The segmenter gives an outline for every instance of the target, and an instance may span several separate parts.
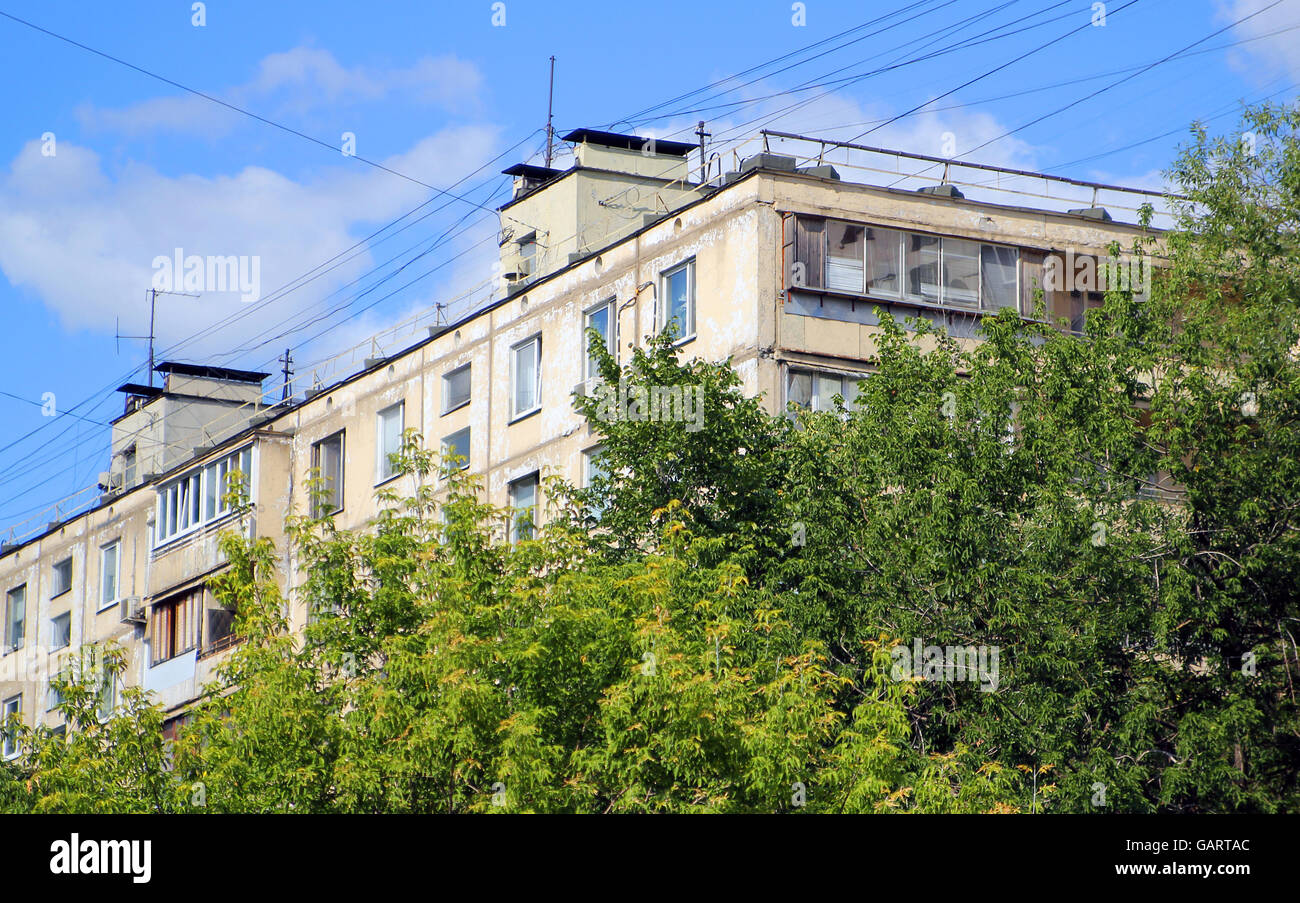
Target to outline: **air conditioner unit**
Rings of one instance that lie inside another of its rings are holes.
[[[98,487],[101,491],[108,492],[123,489],[123,474],[114,472],[100,472],[98,478]]]
[[[592,376],[575,385],[571,394],[582,397],[592,397],[596,396],[597,390],[603,383],[602,377],[596,376]]]
[[[127,623],[141,626],[145,625],[147,618],[147,608],[139,597],[129,597],[121,600],[120,604],[120,617],[121,623]]]

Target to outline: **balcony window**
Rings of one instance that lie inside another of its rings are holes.
[[[252,448],[248,446],[169,482],[159,489],[155,525],[155,545],[161,545],[230,513],[231,509],[228,494],[231,489],[230,477],[237,472],[242,476],[244,493],[251,486]]]
[[[867,260],[867,293],[871,295],[897,297],[901,292],[902,281],[900,277],[902,233],[892,230],[873,227],[867,229],[865,237]]]
[[[843,398],[846,409],[852,409],[857,395],[858,378],[820,372],[801,370],[790,370],[787,379],[787,401],[801,408],[812,411],[835,411],[834,397],[838,395]]]
[[[148,626],[151,666],[155,666],[197,647],[199,643],[203,606],[204,588],[182,593],[155,605],[150,613]]]
[[[826,289],[861,295],[865,289],[865,226],[838,221],[829,221],[827,225],[826,270]]]

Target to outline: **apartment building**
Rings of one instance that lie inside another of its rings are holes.
[[[582,129],[564,136],[574,147],[575,164],[564,171],[522,164],[504,171],[514,178],[514,197],[500,209],[500,290],[490,303],[395,354],[369,360],[361,371],[281,402],[263,402],[264,374],[174,362],[159,365],[163,386],[123,385],[124,414],[113,426],[113,455],[95,507],[0,549],[0,597],[4,620],[0,667],[0,716],[18,714],[25,723],[62,729],[49,679],[80,646],[114,640],[128,652],[126,682],[149,689],[179,719],[231,645],[231,616],[205,587],[224,566],[216,539],[233,521],[220,490],[232,469],[245,474],[254,513],[245,529],[276,542],[291,600],[290,623],[300,629],[307,619],[306,603],[292,594],[296,562],[284,542],[284,516],[309,510],[308,475],[317,467],[331,488],[328,510],[344,528],[363,528],[376,514],[375,490],[395,479],[387,460],[406,428],[417,428],[429,446],[456,451],[483,480],[490,501],[546,515],[540,477],[553,473],[583,483],[599,455],[594,435],[572,406],[572,396],[593,386],[584,330],[595,327],[621,361],[672,320],[683,356],[732,361],[747,391],[775,412],[792,403],[817,409],[838,393],[849,399],[874,366],[878,308],[892,317],[924,316],[964,341],[974,341],[980,318],[1009,306],[1029,317],[1048,254],[1105,255],[1112,241],[1128,247],[1140,230],[1093,206],[1065,211],[966,198],[952,181],[908,190],[846,179],[820,152],[803,158],[764,150],[738,161],[734,171],[703,182],[690,160],[694,145]],[[1049,311],[1074,325],[1101,294],[1060,290],[1046,293]],[[104,686],[103,709],[110,710],[120,688]],[[7,736],[3,755],[18,753]]]

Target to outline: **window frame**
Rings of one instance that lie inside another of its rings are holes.
[[[599,374],[594,367],[595,362],[588,352],[587,332],[591,325],[592,315],[604,310],[607,314],[608,326],[605,345],[607,351],[612,355],[617,355],[618,328],[617,307],[617,297],[613,296],[584,309],[581,337],[581,348],[583,356],[583,380],[599,378]]]
[[[234,512],[226,501],[229,474],[238,470],[243,476],[246,490],[251,500],[254,483],[254,445],[250,443],[193,468],[159,486],[156,500],[153,548],[159,549],[223,520]]]
[[[59,573],[59,569],[66,565],[67,575],[66,583],[61,590],[57,586],[53,586],[50,597],[51,601],[71,591],[72,587],[73,570],[74,566],[73,561],[73,557],[70,555],[63,559],[55,562],[51,568],[51,581],[53,585]]]
[[[346,436],[346,428],[331,433],[312,443],[310,470],[317,471],[319,476],[323,478],[327,476],[321,469],[322,450],[326,444],[337,440],[339,447],[337,459],[338,464],[337,487],[331,487],[333,508],[327,511],[318,507],[313,499],[312,506],[312,518],[318,518],[336,515],[344,510],[344,497],[346,482],[345,478]]]
[[[693,256],[659,272],[659,291],[663,303],[659,305],[657,330],[663,333],[672,317],[669,313],[671,302],[668,286],[671,278],[679,272],[687,272],[687,308],[690,320],[689,328],[683,328],[682,333],[674,341],[674,346],[684,344],[696,338],[698,329],[696,271],[696,258]]]
[[[463,428],[455,431],[442,438],[440,445],[440,450],[444,457],[447,453],[449,441],[464,434],[466,440],[463,450],[457,445],[456,452],[464,458],[464,463],[456,469],[463,470],[469,469],[471,460],[472,442],[472,426],[468,425]]]
[[[0,651],[5,655],[23,648],[26,644],[26,637],[28,584],[25,582],[5,591],[3,647]],[[17,622],[21,630],[21,634],[15,643],[12,628],[15,622],[13,614],[15,596],[21,592],[22,616]]]
[[[850,381],[856,386],[869,376],[869,374],[856,375],[827,370],[821,370],[810,367],[792,366],[787,367],[784,382],[785,402],[788,413],[788,405],[792,403],[790,395],[791,382],[796,375],[806,375],[812,380],[810,388],[810,406],[806,407],[798,405],[799,410],[811,412],[824,412],[835,413],[834,405],[829,405],[833,395],[824,399],[819,391],[821,379],[837,379],[840,383],[839,395],[845,398],[845,407],[846,413],[853,410],[858,392],[855,387],[853,399],[844,396],[845,382]]]
[[[507,424],[512,424],[540,411],[542,407],[541,395],[542,391],[541,367],[542,355],[542,333],[538,332],[510,346],[510,404],[511,416]],[[521,410],[517,409],[519,381],[518,353],[529,345],[534,345],[534,406]]]
[[[442,375],[442,400],[441,416],[445,416],[452,412],[470,404],[472,400],[472,361],[453,368]],[[450,379],[463,371],[467,371],[469,375],[467,382],[467,388],[464,399],[453,404],[449,402],[450,395],[449,391]]]
[[[99,547],[100,558],[99,589],[96,613],[102,612],[117,605],[121,600],[121,564],[122,558],[121,549],[122,541],[120,537],[104,544]],[[110,600],[104,599],[107,554],[112,550],[114,561],[114,597]]]
[[[149,647],[149,667],[154,668],[189,652],[202,650],[207,594],[204,587],[200,586],[168,597],[154,604],[149,613],[148,633]],[[159,643],[154,642],[165,633],[168,655],[160,655]],[[178,624],[178,608],[185,607],[183,622]],[[159,621],[166,610],[166,624],[162,625]]]
[[[538,525],[538,513],[540,506],[540,471],[535,470],[508,482],[507,487],[510,515],[509,541],[512,546],[520,541],[534,538]],[[531,484],[533,495],[532,504],[527,508],[516,505],[516,487],[526,483]],[[522,535],[520,528],[521,518],[518,511],[531,510],[532,516],[528,528],[528,535]]]
[[[21,751],[18,741],[16,727],[11,727],[8,722],[11,715],[22,715],[22,692],[0,701],[0,735],[3,739],[0,743],[0,756],[7,760],[17,758]],[[11,703],[16,703],[11,710]]]
[[[803,286],[790,279],[788,289],[897,301],[930,307],[995,314],[1007,306],[1024,316],[1025,252],[1035,250],[1008,243],[961,236],[940,234],[855,221],[795,214],[796,230],[803,222],[802,242],[817,241],[818,247],[801,247],[797,238],[793,250],[793,264],[803,264],[808,271]],[[830,229],[836,225],[861,227],[864,231],[862,269],[864,289],[860,292],[830,287]],[[975,299],[974,304],[950,300],[945,282],[946,262],[945,243],[959,241],[975,245]],[[1013,303],[995,306],[985,288],[985,248],[1007,249],[1015,253],[1015,286],[1008,296]],[[910,292],[908,263],[909,243],[914,238],[935,240],[935,278],[936,298]],[[869,234],[876,231],[898,235],[895,265],[898,288],[894,291],[874,289],[872,285],[872,263]],[[806,256],[816,256],[820,262],[820,272],[812,273],[808,265],[813,262],[800,259],[801,252]]]
[[[69,610],[49,617],[51,635],[50,646],[50,652],[58,651],[67,648],[71,645],[72,626],[71,611]],[[58,636],[58,632],[55,626],[58,621],[65,618],[67,619],[66,641],[63,645],[55,646],[55,641]]]
[[[398,476],[397,472],[391,469],[391,464],[388,458],[389,452],[383,447],[387,437],[384,427],[384,416],[397,409],[399,418],[398,441],[398,448],[390,453],[399,453],[406,425],[405,416],[405,398],[393,404],[388,406],[376,412],[376,466],[375,485],[379,486]]]

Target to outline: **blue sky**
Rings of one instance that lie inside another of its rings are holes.
[[[258,258],[262,304],[245,304],[234,291],[159,298],[159,356],[272,371],[286,346],[304,369],[326,382],[368,351],[367,336],[414,317],[407,331],[379,341],[400,346],[421,330],[435,301],[461,311],[489,276],[497,224],[491,212],[509,190],[502,168],[521,159],[541,163],[549,55],[556,55],[556,131],[590,126],[687,140],[702,117],[726,156],[763,126],[916,151],[1154,189],[1193,119],[1230,133],[1240,101],[1294,99],[1300,76],[1300,0],[1120,0],[1106,4],[1105,24],[1084,0],[880,0],[873,2],[662,1],[651,5],[562,2],[208,2],[200,28],[189,2],[65,3],[0,0],[1,11],[300,132],[294,135],[1,16],[0,43],[10,76],[0,148],[0,539],[16,521],[54,519],[48,506],[91,485],[107,464],[108,421],[122,411],[118,383],[144,380],[145,343],[114,336],[146,333],[153,260],[175,253]],[[355,136],[355,154],[408,178],[341,154],[344,132]],[[957,91],[952,90],[1050,41],[1056,42]],[[422,204],[418,212],[367,243],[362,239]],[[691,97],[712,83],[782,57],[786,58]],[[1188,54],[1141,69],[1207,37]],[[1069,108],[1025,129],[1020,126],[1070,104]]]

